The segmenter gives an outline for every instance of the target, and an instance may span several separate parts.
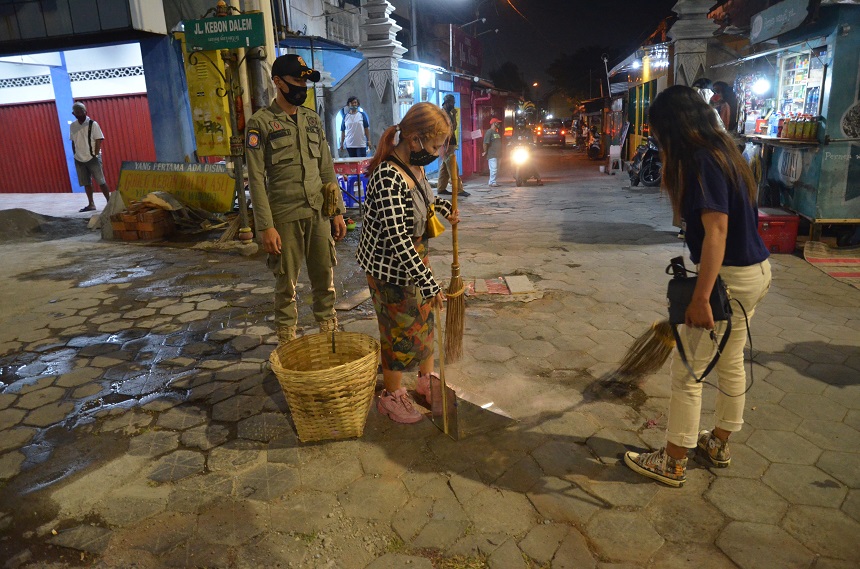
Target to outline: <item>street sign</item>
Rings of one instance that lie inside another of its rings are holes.
[[[264,22],[262,13],[258,12],[234,16],[218,17],[185,21],[186,44],[189,51],[204,51],[225,49],[257,47],[265,44]]]

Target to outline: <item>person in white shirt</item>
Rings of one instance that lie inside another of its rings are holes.
[[[350,95],[342,118],[340,142],[340,149],[346,147],[349,157],[367,157],[367,148],[371,148],[370,142],[369,121],[367,114],[360,107],[360,103],[357,97]]]
[[[97,122],[88,117],[86,107],[82,102],[74,102],[71,113],[78,119],[70,124],[70,136],[78,180],[79,184],[85,188],[89,203],[79,212],[96,211],[92,183],[93,177],[99,186],[106,200],[110,198],[110,191],[106,183],[102,165],[101,148],[104,136]]]

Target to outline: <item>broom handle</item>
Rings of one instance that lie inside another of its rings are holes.
[[[455,266],[459,274],[458,236],[458,223],[452,226],[452,247],[453,249],[452,274]],[[462,186],[462,182],[459,177],[459,173],[455,171],[454,175],[457,181],[456,188],[452,182],[453,193],[452,198],[452,210],[457,211],[458,194]]]

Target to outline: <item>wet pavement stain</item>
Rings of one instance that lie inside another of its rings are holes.
[[[247,414],[238,407],[219,421],[212,410],[218,404],[234,406],[226,400],[255,392],[267,396],[266,409],[284,414],[287,406],[276,380],[262,365],[274,343],[271,311],[273,278],[261,258],[236,260],[179,248],[158,259],[147,253],[101,257],[82,254],[68,256],[66,264],[21,275],[21,280],[71,281],[74,289],[59,291],[40,313],[32,316],[36,330],[25,336],[20,348],[0,355],[0,421],[0,429],[8,426],[25,436],[25,428],[34,432],[18,450],[22,457],[17,475],[7,481],[0,498],[0,517],[9,516],[7,529],[0,532],[0,558],[8,559],[28,545],[38,561],[62,560],[71,565],[88,565],[67,548],[44,544],[45,523],[59,530],[75,527],[80,521],[62,518],[50,496],[68,484],[79,484],[95,468],[123,458],[140,437],[149,433],[176,439],[176,445],[151,447],[158,457],[169,449],[193,454],[164,458],[162,468],[152,476],[171,478],[208,470],[206,458],[211,450],[238,437],[238,424]],[[182,409],[196,409],[206,421],[206,430],[193,434],[195,427],[182,423],[177,430],[159,425],[158,416]],[[243,357],[233,340],[249,334],[260,338],[246,345],[258,345],[262,351],[257,362],[248,369],[230,371]],[[298,303],[300,325],[314,327],[308,283],[303,282]],[[338,289],[357,290],[365,285],[364,274],[351,270],[349,278],[337,284]],[[49,395],[58,399],[33,409],[20,408],[26,397],[42,398]],[[209,265],[211,260],[232,265],[230,270],[219,270]],[[251,412],[264,411],[261,400]],[[97,526],[110,527],[102,519]]]

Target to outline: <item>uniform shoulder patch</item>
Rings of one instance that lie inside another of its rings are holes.
[[[252,128],[247,131],[246,146],[249,148],[253,148],[255,149],[261,147],[261,133],[259,129]]]

